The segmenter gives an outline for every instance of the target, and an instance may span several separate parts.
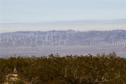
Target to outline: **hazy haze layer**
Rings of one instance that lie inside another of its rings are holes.
[[[119,19],[116,23],[116,21],[83,21],[75,22],[77,21],[73,22],[61,22],[45,23],[1,23],[0,26],[0,32],[8,32],[23,31],[43,31],[58,30],[72,30],[83,31],[98,30],[126,30],[126,22],[125,20],[121,21],[123,20],[119,21]]]

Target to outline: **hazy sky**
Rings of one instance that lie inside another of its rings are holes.
[[[39,22],[39,23],[44,22],[48,22],[67,21],[71,21],[96,20],[107,20],[122,19],[126,19],[126,0],[0,0],[0,23],[35,23]],[[15,24],[11,25],[6,25],[0,24],[0,32],[12,31],[29,30],[54,30],[52,29],[58,30],[66,29],[91,30],[105,30],[106,28],[109,29],[125,29],[126,27],[126,25],[125,24],[121,25],[110,25],[112,26],[107,25],[104,28],[99,25],[100,26],[96,25],[95,27],[92,25],[72,25],[74,26],[66,25],[56,25],[52,28],[52,25],[49,27],[47,24],[46,27],[41,25],[41,26],[38,27],[30,25],[30,26],[23,25],[19,26],[21,25],[16,26]],[[61,27],[62,26],[64,27]],[[70,27],[67,27],[68,26]],[[35,28],[37,29],[34,29]]]
[[[77,20],[81,20],[98,19],[121,19],[126,18],[126,0],[0,0],[0,22],[4,23],[8,23],[27,22],[41,22],[56,21]]]

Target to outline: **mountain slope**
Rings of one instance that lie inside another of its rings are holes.
[[[126,54],[125,52],[126,48],[126,31],[124,30],[103,31],[90,31],[86,32],[74,31],[71,30],[67,31],[52,31],[42,32],[38,31],[32,32],[16,32],[4,33],[0,33],[0,55],[3,56],[8,56],[16,54],[17,55],[47,55],[52,53],[56,54],[57,53],[64,55],[69,54],[85,54],[92,53],[90,54],[103,53],[107,53],[115,51],[117,54],[125,56]]]

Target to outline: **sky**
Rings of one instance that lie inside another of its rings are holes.
[[[0,23],[33,23],[50,22],[67,21],[71,21],[96,20],[107,20],[122,19],[126,19],[126,0],[0,0]],[[0,28],[1,28],[0,30],[2,30],[1,26]]]
[[[54,21],[77,20],[102,19],[119,19],[126,18],[126,0],[0,0],[0,22],[10,23],[23,22],[41,22],[50,21]]]

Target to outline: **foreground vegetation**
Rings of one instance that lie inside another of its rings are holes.
[[[19,77],[20,78],[22,82],[18,83],[12,83],[15,84],[26,84],[27,81],[27,84],[126,84],[126,60],[125,58],[117,57],[115,53],[111,53],[113,54],[105,55],[105,54],[93,56],[94,55],[78,56],[67,56],[63,57],[56,55],[58,56],[51,55],[47,57],[12,57],[5,59],[6,58],[1,58],[0,61],[0,84],[4,83],[6,75],[13,72],[13,68],[16,67]]]

